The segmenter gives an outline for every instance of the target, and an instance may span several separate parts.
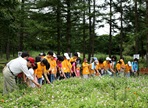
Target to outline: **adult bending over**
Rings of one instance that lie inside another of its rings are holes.
[[[15,59],[14,59],[7,63],[3,70],[4,81],[3,94],[8,94],[8,93],[13,91],[13,90],[17,89],[17,86],[15,80],[15,75],[16,77],[19,73],[23,72],[36,86],[40,88],[41,87],[39,83],[37,83],[31,75],[28,69],[29,66],[30,68],[33,63],[34,65],[34,63],[26,59],[29,57],[29,54],[25,52],[23,52],[21,56]]]

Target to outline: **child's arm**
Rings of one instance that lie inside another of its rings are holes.
[[[43,73],[48,84],[50,84],[50,82],[47,76],[47,71],[44,67],[43,72]]]

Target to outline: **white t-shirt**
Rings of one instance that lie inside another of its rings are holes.
[[[15,76],[16,76],[20,73],[23,72],[29,79],[33,80],[34,79],[31,75],[28,69],[27,64],[27,60],[23,59],[25,58],[19,57],[17,58],[12,60],[8,63],[7,64],[7,65],[11,71],[12,71]]]
[[[31,67],[29,70],[29,71],[32,77],[34,78],[34,71]],[[29,86],[34,88],[35,86],[35,85],[30,79],[29,81]]]

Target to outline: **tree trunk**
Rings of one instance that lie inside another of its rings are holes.
[[[60,30],[61,26],[60,27],[61,23],[60,19],[61,13],[60,3],[59,5],[60,1],[59,0],[57,7],[57,40],[58,44],[57,42],[58,47],[57,45],[58,49],[57,54],[60,55],[60,50],[61,52],[60,47],[61,49],[60,45],[61,47],[61,34]]]
[[[148,66],[148,30],[146,36],[147,36],[146,47],[146,58],[147,68]],[[146,19],[147,29],[148,27],[148,0],[146,0]]]
[[[19,43],[18,50],[21,51],[23,50],[23,46],[24,34],[24,1],[26,0],[22,0],[21,7],[21,23],[20,28],[19,39]]]
[[[120,58],[122,58],[123,57],[122,52],[123,39],[123,20],[122,22],[123,18],[123,13],[122,4],[122,0],[120,2],[120,9],[121,19],[119,20],[121,20],[120,24],[121,22],[120,35]]]
[[[94,10],[93,15],[93,27],[92,40],[92,52],[91,53],[93,57],[94,55],[94,46],[95,34],[95,20],[96,22],[95,16],[96,18],[95,14],[96,8],[95,10],[96,0],[93,0],[93,12]]]
[[[137,0],[135,0],[135,51],[137,55],[139,51],[138,45],[139,47],[139,43],[138,40],[139,42],[138,33],[138,19],[137,6]]]
[[[88,60],[89,62],[91,57],[92,43],[92,27],[91,16],[92,18],[91,13],[91,0],[88,0],[89,10],[89,49],[88,53],[89,51],[88,56]]]
[[[10,30],[10,28],[8,28],[8,33],[6,46],[6,59],[9,60],[10,56],[10,40],[9,36],[11,35]]]
[[[109,21],[110,26],[109,39],[109,45],[108,43],[109,47],[109,57],[111,57],[112,51],[112,0],[110,0],[110,23]]]
[[[67,52],[70,53],[71,46],[70,42],[71,36],[71,17],[70,6],[71,0],[66,0],[67,8],[67,24],[66,35],[67,39],[66,37],[67,41]]]
[[[144,48],[144,40],[142,36],[142,35],[139,36],[140,42],[141,50],[140,54],[142,58],[143,60],[144,58],[145,53]],[[142,8],[142,4],[143,4],[142,0],[140,0],[139,3],[139,8],[141,9]],[[139,18],[138,16],[138,20],[141,24],[141,22]],[[138,27],[138,30],[141,30],[139,28],[141,27]]]
[[[2,59],[3,55],[3,43],[1,33],[0,35],[1,39],[0,40],[1,41],[0,48],[0,56]]]
[[[86,25],[85,18],[85,9],[83,12],[83,60],[85,58],[86,48],[86,39],[85,41],[86,35],[86,27],[85,23]],[[85,7],[85,0],[83,1],[84,3],[84,9]]]

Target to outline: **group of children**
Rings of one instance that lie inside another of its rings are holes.
[[[105,62],[103,59],[99,59],[99,60],[95,57],[93,57],[91,62],[89,63],[88,64],[87,59],[84,59],[84,62],[82,64],[82,74],[84,78],[89,78],[91,76],[96,76],[94,75],[99,76],[107,75],[114,76],[124,76],[128,77],[137,75],[138,69],[138,60],[136,57],[131,63],[129,60],[127,64],[125,64],[123,59],[121,59],[118,61],[116,61],[116,56],[112,56],[111,58],[108,57],[107,56]]]
[[[92,76],[101,76],[106,75],[115,76],[113,75],[120,76],[125,76],[130,77],[130,75],[132,75],[137,74],[138,68],[138,59],[135,58],[133,62],[128,61],[128,62],[129,63],[125,64],[123,59],[121,59],[118,61],[117,61],[115,56],[110,57],[106,57],[106,60],[100,59],[95,58],[97,57],[92,57],[92,58],[89,64],[88,61],[85,57],[83,61],[82,61],[80,57],[80,53],[78,52],[74,53],[72,57],[70,57],[68,53],[64,53],[64,55],[63,56],[59,55],[56,55],[54,52],[50,51],[47,54],[47,55],[44,53],[40,53],[35,59],[31,57],[29,58],[27,58],[35,61],[35,65],[30,68],[29,70],[31,74],[37,82],[41,85],[45,83],[49,84],[54,82],[54,81],[58,79],[59,80],[66,79],[72,77],[77,77],[88,78]],[[27,84],[28,86],[35,87],[35,86],[31,81],[27,80],[25,81],[29,82]]]

